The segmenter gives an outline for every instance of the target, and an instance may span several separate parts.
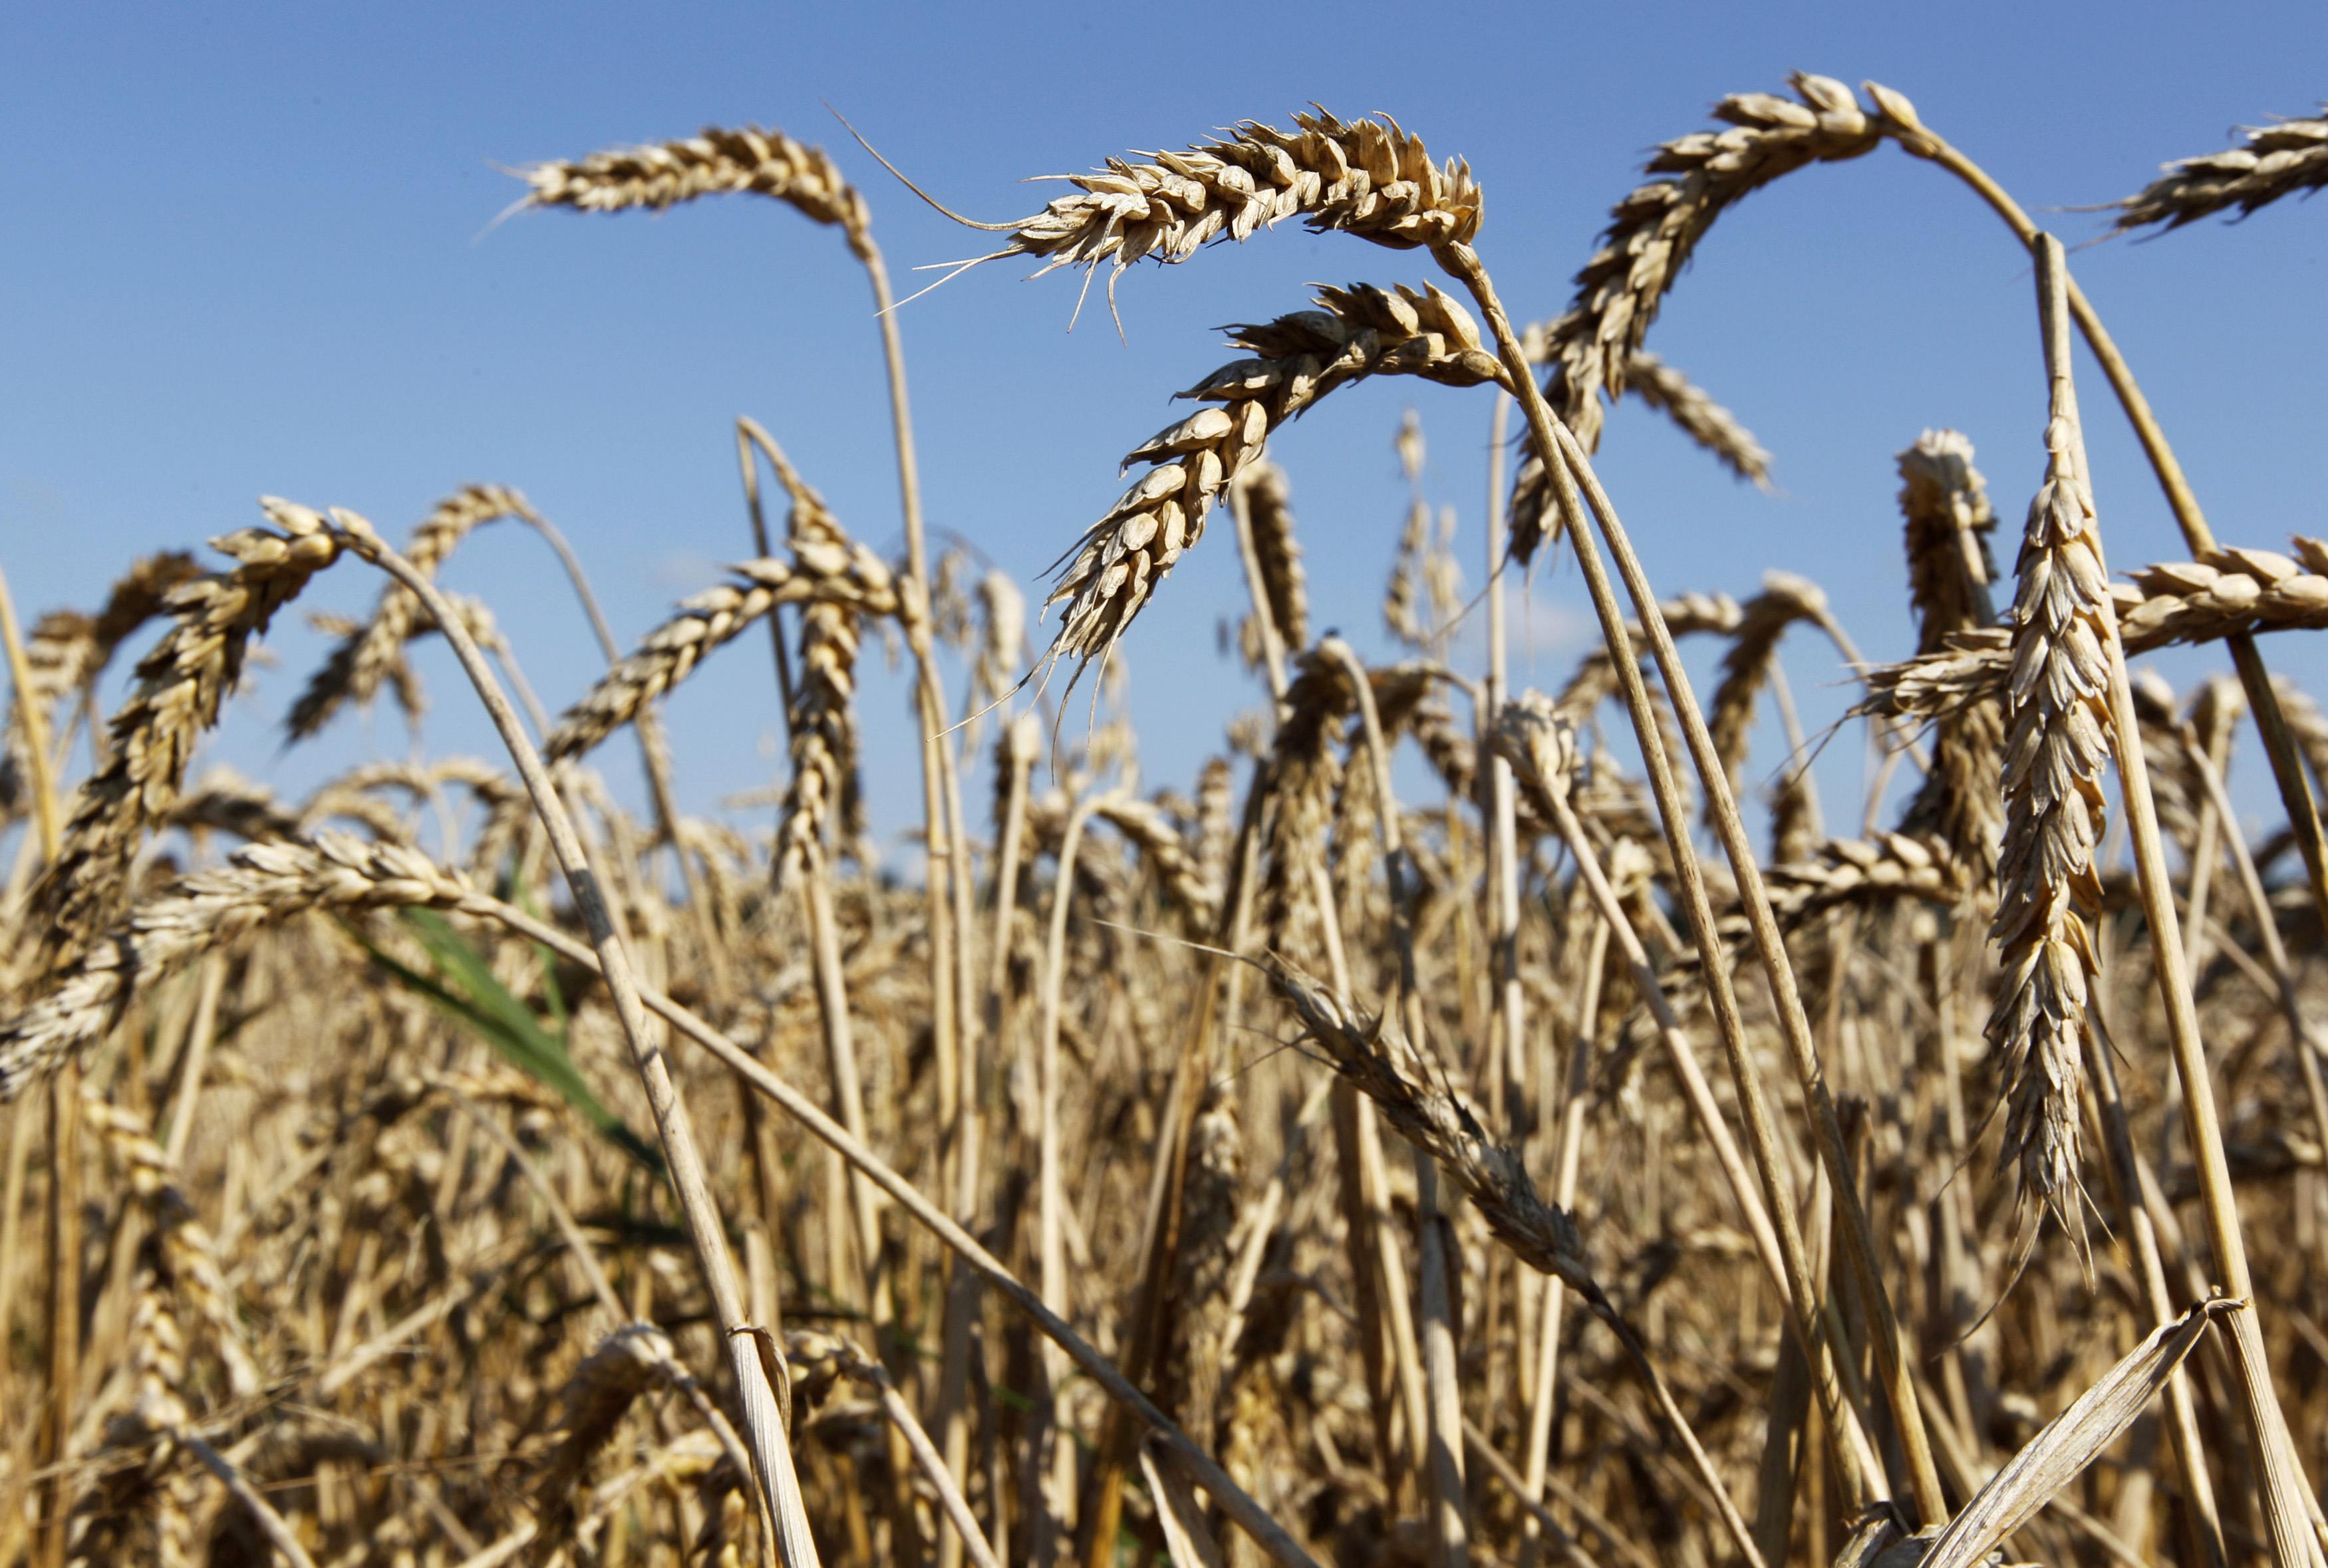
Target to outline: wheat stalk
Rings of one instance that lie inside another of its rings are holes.
[[[2164,175],[2117,204],[2114,230],[2121,233],[2163,222],[2168,232],[2209,215],[2236,207],[2242,218],[2281,198],[2328,185],[2328,104],[2322,117],[2280,120],[2267,126],[2242,128],[2240,146],[2164,164]]]
[[[1231,342],[1255,356],[1231,362],[1179,396],[1213,405],[1171,426],[1128,455],[1124,462],[1153,465],[1066,556],[1046,605],[1067,604],[1045,663],[1072,656],[1081,666],[1105,656],[1182,553],[1201,539],[1212,504],[1261,452],[1268,437],[1335,389],[1375,374],[1413,375],[1455,387],[1499,380],[1503,371],[1483,347],[1476,324],[1460,305],[1435,287],[1320,287],[1317,308],[1231,329]]]
[[[83,784],[60,855],[34,890],[44,953],[51,962],[71,953],[110,919],[131,859],[147,830],[175,802],[194,744],[216,721],[222,700],[239,677],[249,639],[263,633],[276,612],[338,557],[340,547],[317,513],[270,497],[261,502],[273,528],[247,528],[211,541],[237,562],[235,568],[170,588],[164,602],[174,625],[137,666],[137,685],[111,721],[112,754],[106,765]]]

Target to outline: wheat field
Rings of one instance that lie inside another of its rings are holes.
[[[867,192],[911,202],[874,161],[744,127],[518,170],[521,207],[601,215],[758,196],[835,233],[869,283],[896,439],[896,516],[842,518],[815,487],[819,458],[738,418],[741,503],[757,549],[642,635],[615,633],[558,529],[514,488],[465,486],[396,542],[354,510],[277,498],[209,545],[126,563],[104,603],[0,615],[11,688],[0,823],[0,1564],[2188,1564],[2323,1568],[2328,1444],[2328,718],[2273,665],[2270,634],[2328,629],[2328,540],[2220,540],[2058,239],[1892,89],[1800,73],[1655,150],[1553,314],[1516,320],[1495,284],[1481,179],[1389,117],[1245,122],[1177,152],[1111,155],[985,244],[938,305],[1031,262],[1108,311],[1139,262],[1188,266],[1292,221],[1332,235],[1348,283],[1255,305],[1175,421],[1122,457],[1129,488],[1029,586],[925,530],[896,300]],[[1899,519],[1915,655],[1871,664],[1816,581],[1650,582],[1593,464],[1609,405],[1631,392],[1749,484],[1773,460],[1738,418],[1647,344],[1664,300],[1725,211],[1811,164],[1905,155],[2028,252],[2032,498],[1994,498],[1962,434],[1902,431]],[[1379,613],[1403,659],[1373,665],[1328,625],[1375,611],[1314,596],[1278,431],[1349,385],[1391,376],[1465,390],[1498,465],[1485,556],[1464,563],[1423,493],[1419,422],[1396,440],[1413,499]],[[276,620],[304,613],[333,642],[283,722],[294,745],[387,698],[421,724],[414,644],[449,644],[505,750],[364,765],[294,799],[199,756]],[[1254,701],[1196,776],[1154,787],[1117,687],[1129,626],[1179,615],[1167,577],[1212,523],[1250,591],[1230,638]],[[758,659],[789,742],[771,789],[727,817],[699,816],[657,708],[705,659]],[[2284,120],[2168,167],[2098,227],[2154,235],[2328,184],[2328,120]],[[485,600],[450,590],[463,540],[489,525],[540,536],[542,592],[575,590],[605,668],[548,710]],[[870,849],[860,681],[914,705],[923,875],[885,871]],[[2126,417],[2164,493],[2188,559],[2110,561],[2086,428]],[[1507,598],[1556,558],[1591,599],[1597,644],[1544,691],[1511,679]],[[1843,680],[1883,769],[1871,799],[1824,799],[1792,690]],[[2226,777],[2252,725],[2279,822],[2248,833]],[[2216,671],[2180,690],[2130,658],[2197,643]],[[1702,697],[1676,640],[1719,653]]]

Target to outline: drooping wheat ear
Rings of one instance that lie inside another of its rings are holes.
[[[1798,923],[1824,911],[1847,905],[1882,906],[1908,898],[1946,903],[1964,892],[1961,865],[1943,841],[1902,832],[1886,832],[1869,840],[1827,840],[1813,855],[1774,865],[1766,873],[1775,912],[1783,922]]]
[[[299,837],[302,831],[301,814],[284,805],[271,790],[223,765],[211,766],[174,803],[156,826],[229,833],[243,840],[253,841]]]
[[[2031,507],[2018,566],[2019,587],[2011,617],[2012,669],[2003,778],[2006,821],[1992,937],[2000,949],[2000,990],[1985,1034],[2007,1115],[2001,1163],[2018,1173],[2019,1254],[2025,1259],[2043,1213],[2051,1212],[2083,1251],[2083,1202],[2078,1163],[2088,981],[2098,965],[2087,922],[2102,895],[2093,859],[2107,812],[2101,776],[2112,746],[2107,652],[2115,615],[2091,497],[2070,448],[2071,427],[2058,408],[2048,428],[2049,465]]]
[[[2323,117],[2283,120],[2260,127],[2241,127],[2242,146],[2162,165],[2165,174],[2139,192],[2120,202],[2114,227],[2118,233],[2163,222],[2170,231],[2207,215],[2236,207],[2243,217],[2285,196],[2328,186],[2328,104],[2323,104]]]
[[[736,581],[714,587],[683,602],[678,612],[570,708],[543,745],[545,761],[569,760],[585,754],[687,677],[705,655],[737,636],[778,605],[827,601],[848,606],[863,615],[917,616],[924,613],[918,602],[878,555],[859,542],[841,547],[813,543],[795,549],[793,561],[765,558],[732,567]]]
[[[1422,142],[1385,117],[1347,123],[1322,110],[1295,115],[1293,133],[1248,120],[1233,128],[1227,139],[1193,143],[1186,152],[1149,154],[1146,161],[1111,157],[1104,171],[1054,177],[1076,188],[1015,226],[1009,244],[984,260],[1025,254],[1044,260],[1037,276],[1068,266],[1091,271],[1111,262],[1110,297],[1117,277],[1143,258],[1169,264],[1185,261],[1208,241],[1224,238],[1241,242],[1290,217],[1300,216],[1315,230],[1341,230],[1395,249],[1470,241],[1482,218],[1482,195],[1463,160],[1433,164]]]
[[[283,840],[251,843],[235,851],[224,865],[183,878],[86,949],[73,965],[35,1004],[0,1026],[0,1100],[12,1099],[21,1088],[110,1029],[132,1000],[191,961],[258,925],[277,923],[309,909],[354,910],[396,906],[455,907],[471,890],[465,878],[402,845],[373,843],[327,830],[308,843]]]
[[[670,1382],[677,1363],[667,1338],[652,1324],[635,1323],[610,1333],[577,1365],[560,1391],[556,1442],[543,1460],[533,1487],[539,1529],[536,1539],[554,1543],[568,1540],[576,1519],[576,1489],[595,1455],[611,1441],[634,1401]]]
[[[104,1139],[108,1152],[146,1214],[168,1285],[203,1324],[227,1376],[229,1391],[235,1399],[248,1398],[258,1390],[260,1377],[246,1349],[231,1290],[220,1265],[214,1242],[179,1183],[175,1165],[155,1139],[146,1118],[125,1106],[109,1103],[92,1087],[84,1087],[82,1104],[86,1122]]]
[[[1263,765],[1270,811],[1263,832],[1263,869],[1259,905],[1259,929],[1269,948],[1309,954],[1321,951],[1321,915],[1317,903],[1318,872],[1328,865],[1333,806],[1341,790],[1343,768],[1337,743],[1356,703],[1339,665],[1311,650],[1296,661],[1284,703],[1284,713]]]
[[[94,617],[67,610],[42,615],[26,641],[29,692],[42,703],[42,728],[55,744],[67,699],[99,679],[120,644],[162,610],[169,589],[203,574],[191,554],[167,550],[140,559],[111,587],[105,605]],[[5,732],[5,751],[0,754],[0,814],[19,811],[28,769],[21,754],[25,726],[14,709],[28,694],[15,691]]]
[[[2291,540],[2295,558],[2274,551],[2243,548],[2218,549],[2199,561],[2164,563],[2135,569],[2127,581],[2107,585],[2126,652],[2130,656],[2180,643],[2205,643],[2243,634],[2328,628],[2328,541],[2299,536]],[[1871,667],[1866,672],[1869,696],[1854,712],[1936,718],[2002,697],[2013,682],[2013,643],[2004,628],[1989,628],[1954,634],[1938,650],[1901,663]]]
[[[1685,435],[1716,456],[1734,475],[1767,489],[1772,456],[1736,416],[1681,372],[1647,350],[1636,350],[1627,359],[1624,386],[1651,408],[1666,414]]]
[[[1261,962],[1274,991],[1292,1008],[1305,1032],[1325,1053],[1335,1070],[1374,1102],[1393,1131],[1431,1156],[1472,1199],[1496,1235],[1525,1263],[1582,1291],[1598,1294],[1584,1260],[1582,1239],[1571,1216],[1541,1198],[1517,1153],[1488,1138],[1475,1115],[1461,1101],[1442,1067],[1413,1046],[1393,1018],[1360,1018],[1327,989],[1288,961],[1273,953]]]
[[[783,202],[815,222],[840,227],[861,259],[868,243],[869,215],[866,202],[821,148],[805,146],[776,130],[747,126],[735,130],[709,127],[690,139],[598,152],[577,162],[541,162],[519,172],[530,189],[525,206],[567,207],[584,211],[610,212],[636,209],[658,211],[708,195],[750,192]]]
[[[267,497],[260,502],[274,528],[247,528],[211,541],[238,563],[232,569],[182,584],[167,592],[164,605],[175,624],[137,666],[137,685],[110,722],[111,753],[106,766],[83,784],[60,858],[45,871],[33,897],[47,962],[70,955],[112,919],[129,862],[148,828],[177,798],[194,743],[216,722],[221,700],[239,679],[249,639],[263,633],[276,612],[338,557],[339,548],[317,513],[286,502]]]
[[[1730,595],[1691,592],[1659,602],[1660,613],[1674,637],[1705,634],[1730,636],[1737,634],[1745,615],[1741,606]],[[1585,655],[1554,701],[1559,712],[1572,723],[1585,724],[1602,703],[1614,698],[1619,690],[1619,677],[1606,645],[1596,645]],[[1627,623],[1638,647],[1647,639],[1638,622]]]
[[[1768,685],[1776,664],[1779,645],[1788,629],[1804,621],[1825,625],[1830,616],[1825,592],[1814,582],[1792,573],[1775,570],[1764,574],[1762,592],[1746,602],[1731,646],[1721,663],[1722,677],[1712,699],[1711,735],[1735,793],[1744,762],[1760,693]]]
[[[1155,876],[1169,901],[1186,915],[1195,929],[1210,930],[1219,914],[1224,884],[1207,878],[1187,841],[1159,805],[1129,794],[1116,793],[1103,798],[1094,808],[1094,813],[1111,824],[1131,844]]]
[[[342,636],[294,705],[286,721],[286,738],[296,741],[313,737],[345,704],[368,708],[384,683],[391,686],[409,721],[421,718],[420,689],[404,662],[403,645],[419,631],[429,629],[418,597],[402,584],[390,580],[383,587],[371,618]],[[523,494],[499,485],[469,485],[443,500],[414,530],[405,553],[417,568],[433,577],[459,542],[474,529],[502,518],[531,519],[536,516]]]
[[[1067,603],[1046,663],[1070,656],[1083,665],[1107,653],[1184,550],[1200,540],[1213,502],[1261,452],[1267,437],[1337,388],[1375,374],[1414,375],[1447,385],[1466,386],[1502,380],[1503,371],[1463,306],[1434,286],[1383,288],[1361,285],[1317,291],[1318,308],[1231,329],[1231,342],[1256,356],[1231,362],[1179,396],[1214,404],[1170,427],[1127,455],[1125,462],[1154,465],[1067,554],[1047,604]]]
[[[1798,71],[1790,79],[1795,99],[1752,92],[1724,98],[1712,111],[1730,129],[1693,134],[1661,146],[1646,164],[1653,178],[1615,205],[1600,249],[1579,273],[1570,310],[1541,331],[1545,357],[1553,366],[1546,390],[1588,453],[1596,446],[1603,418],[1601,398],[1619,396],[1663,300],[1709,228],[1723,212],[1758,189],[1812,163],[1848,160],[1870,153],[1886,135],[1921,134],[1905,99],[1869,84],[1877,109],[1863,109],[1848,86],[1832,79]],[[1517,474],[1510,512],[1513,553],[1524,562],[1559,525],[1539,459],[1532,455]]]
[[[1225,888],[1235,837],[1234,770],[1228,759],[1218,756],[1207,758],[1198,775],[1196,801],[1195,856],[1198,876],[1210,887]]]
[[[859,782],[859,735],[854,708],[855,670],[860,637],[859,610],[845,601],[821,597],[803,604],[799,619],[799,655],[787,718],[792,773],[780,811],[774,878],[784,886],[834,831],[851,842],[864,831],[864,812]],[[796,563],[806,572],[818,569],[809,563],[849,558],[856,546],[813,488],[808,485],[772,441],[764,448],[792,502],[786,537]]]
[[[981,710],[990,705],[1007,705],[1016,689],[1017,678],[1027,658],[1026,599],[1015,578],[1008,572],[996,568],[981,576],[977,589],[981,632],[973,669],[973,710]],[[962,749],[967,753],[976,746],[975,738],[966,738]]]
[[[1283,469],[1263,456],[1250,462],[1239,479],[1244,487],[1248,524],[1270,616],[1284,648],[1305,648],[1310,642],[1306,576],[1290,504],[1290,485]],[[1259,671],[1265,662],[1259,622],[1249,611],[1240,624],[1240,650],[1248,669]]]
[[[1939,652],[1952,636],[1993,625],[1995,618],[1990,587],[1996,576],[1987,540],[1996,522],[1969,440],[1953,430],[1927,431],[1898,457],[1910,596],[1918,618],[1918,653]],[[2004,741],[2004,716],[1996,705],[1981,705],[1939,721],[1935,737],[1933,764],[1903,816],[1901,831],[1911,836],[1933,835],[1945,843],[1953,862],[1978,872],[1967,887],[1984,887],[1994,867],[2004,812],[1995,787]]]

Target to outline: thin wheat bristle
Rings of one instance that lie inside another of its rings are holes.
[[[1167,428],[1127,455],[1124,463],[1153,465],[1070,549],[1045,605],[1067,604],[1046,662],[1072,657],[1081,666],[1106,655],[1185,550],[1200,540],[1213,503],[1260,453],[1269,436],[1340,386],[1375,374],[1413,375],[1452,386],[1499,381],[1504,373],[1463,306],[1435,287],[1385,289],[1359,285],[1317,291],[1318,308],[1231,329],[1231,342],[1256,356],[1231,362],[1179,396],[1212,405]]]
[[[2242,218],[2284,197],[2328,186],[2328,112],[2321,117],[2281,120],[2264,127],[2242,128],[2240,146],[2164,164],[2164,175],[2119,203],[2112,229],[2120,233],[2163,222],[2169,232],[2201,218],[2236,208]]]

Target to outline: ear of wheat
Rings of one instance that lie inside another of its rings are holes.
[[[1194,144],[1183,153],[1157,153],[1143,160],[1111,157],[1104,171],[1057,177],[1076,189],[1013,227],[1010,241],[991,258],[1027,254],[1044,262],[1037,276],[1070,266],[1090,271],[1107,262],[1113,279],[1141,258],[1179,263],[1216,238],[1243,241],[1290,217],[1301,216],[1313,230],[1340,230],[1396,249],[1466,242],[1476,236],[1482,214],[1482,195],[1461,160],[1433,164],[1422,142],[1385,117],[1346,122],[1322,110],[1294,116],[1293,132],[1251,121],[1237,126],[1227,137]]]
[[[1383,288],[1362,285],[1318,291],[1318,308],[1232,329],[1232,343],[1255,356],[1227,364],[1180,396],[1212,405],[1159,433],[1124,459],[1153,465],[1071,551],[1046,603],[1067,605],[1047,662],[1071,656],[1084,665],[1109,652],[1182,553],[1200,539],[1215,500],[1260,453],[1267,437],[1338,387],[1376,374],[1412,375],[1458,387],[1500,380],[1503,373],[1464,307],[1434,286]]]
[[[658,211],[712,194],[753,193],[781,201],[816,222],[840,227],[861,257],[870,221],[863,197],[843,178],[824,150],[803,145],[778,130],[748,126],[737,128],[707,128],[692,138],[603,151],[577,161],[540,163],[519,172],[530,188],[523,204],[604,213],[637,209]]]
[[[2133,655],[2177,644],[2211,642],[2243,634],[2328,628],[2328,542],[2299,536],[2292,541],[2293,555],[2247,548],[2218,549],[2200,561],[2162,563],[2133,570],[2126,581],[2107,585],[2126,652]],[[1943,717],[2004,696],[2014,678],[2010,638],[2001,627],[1951,634],[1938,648],[1901,663],[1871,667],[1866,672],[1869,696],[1854,713],[1922,718]]]
[[[2057,412],[2048,429],[2049,465],[2030,509],[2010,633],[2013,662],[2003,777],[2006,818],[1992,932],[2003,973],[1986,1033],[2006,1114],[2001,1159],[2018,1177],[2021,1259],[2034,1246],[2036,1221],[2049,1211],[2083,1249],[2085,1197],[2079,1175],[2079,1110],[2089,980],[2098,963],[2087,919],[2100,905],[2101,890],[2093,860],[2107,811],[2100,780],[2110,749],[2107,652],[2113,611],[2092,502],[2071,452],[2070,423]]]
[[[1939,652],[1956,635],[1992,625],[1995,616],[1989,587],[1995,576],[1987,540],[1996,523],[1969,441],[1956,431],[1928,431],[1899,456],[1910,599],[1918,617],[1918,653]],[[2004,716],[1995,705],[1978,705],[1941,720],[1935,734],[1932,765],[1901,821],[1903,833],[1938,835],[1958,864],[1978,869],[1983,883],[1993,866],[2004,814],[1995,787],[2004,737]]]
[[[2163,223],[2169,232],[2208,215],[2235,209],[2244,217],[2281,198],[2328,186],[2328,104],[2322,117],[2281,120],[2267,126],[2243,129],[2238,147],[2167,164],[2163,177],[2119,202],[2114,227],[2118,233]]]
[[[285,725],[288,740],[313,738],[343,706],[368,707],[384,682],[391,685],[408,720],[420,718],[420,693],[401,655],[405,643],[427,625],[418,597],[403,585],[390,579],[382,589],[371,619],[345,631],[293,707]],[[532,511],[522,493],[500,485],[470,485],[444,499],[415,530],[404,553],[418,570],[433,577],[460,541],[476,528],[506,517],[531,518]]]
[[[799,660],[787,720],[793,773],[780,812],[776,877],[780,885],[793,876],[831,831],[852,841],[863,834],[864,816],[858,766],[859,742],[854,702],[860,611],[836,597],[805,601],[799,617]],[[774,465],[792,500],[788,537],[797,559],[803,550],[820,560],[850,554],[855,545],[816,493],[779,455]]]
[[[174,626],[137,666],[137,686],[111,721],[112,753],[107,765],[83,785],[58,859],[47,869],[34,893],[45,953],[53,962],[92,938],[111,917],[130,860],[148,828],[176,800],[194,744],[216,721],[221,701],[239,678],[249,640],[264,632],[276,612],[340,554],[321,516],[301,507],[270,498],[262,503],[273,528],[248,528],[211,541],[238,563],[231,570],[187,582],[169,590],[164,601]]]

